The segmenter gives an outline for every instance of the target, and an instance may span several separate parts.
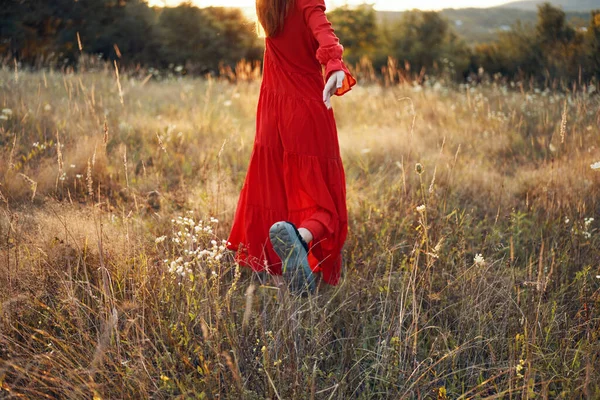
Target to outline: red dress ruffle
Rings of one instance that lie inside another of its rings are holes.
[[[327,109],[322,100],[325,78],[335,71],[342,70],[347,74],[343,86],[336,91],[336,95],[344,95],[356,82],[342,61],[343,49],[325,15],[324,0],[296,0],[295,5],[286,18],[284,26],[278,35],[266,39],[262,83],[257,111],[256,136],[246,178],[240,195],[232,229],[228,240],[238,262],[257,271],[265,270],[273,274],[281,274],[281,264],[268,239],[268,230],[274,222],[285,220],[310,230],[315,239],[310,244],[309,261],[314,272],[320,271],[325,282],[334,285],[338,284],[341,268],[341,251],[347,235],[347,219],[345,178],[340,153],[333,111]]]

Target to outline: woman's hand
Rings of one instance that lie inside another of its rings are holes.
[[[323,93],[323,101],[328,109],[331,109],[331,100],[330,102],[331,97],[338,89],[342,87],[344,80],[346,76],[345,72],[341,70],[332,72],[325,86]]]

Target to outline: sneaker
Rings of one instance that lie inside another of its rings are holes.
[[[306,291],[313,293],[315,289],[315,277],[313,274],[308,262],[308,246],[292,223],[281,221],[272,225],[269,231],[269,237],[272,245],[275,251],[282,261],[282,269],[283,275],[292,292],[299,293]]]

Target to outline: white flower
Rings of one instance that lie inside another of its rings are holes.
[[[160,236],[155,239],[155,242],[156,244],[161,243],[165,241],[167,237],[165,236]]]
[[[420,213],[421,213],[425,212],[426,208],[426,206],[425,205],[421,205],[416,208],[416,210]]]
[[[596,279],[600,279],[600,275],[596,275]]]
[[[13,113],[11,109],[7,108],[6,108],[2,110],[2,114],[7,115],[12,115],[12,113]]]
[[[53,107],[49,104],[45,104],[44,109],[46,111],[50,111],[52,108]]]
[[[479,266],[485,265],[485,260],[481,253],[477,253],[474,258],[474,263]]]
[[[0,120],[8,120],[8,117],[6,115],[2,114],[1,116],[0,114]]]
[[[225,107],[230,107],[232,105],[232,101],[231,100],[227,100],[223,103]]]
[[[600,170],[600,161],[599,161],[597,162],[596,162],[590,165],[590,167],[594,170]]]

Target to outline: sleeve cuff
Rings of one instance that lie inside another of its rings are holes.
[[[346,66],[341,59],[332,59],[327,62],[325,74],[326,82],[333,72],[342,70],[345,74],[345,78],[341,87],[336,90],[335,95],[341,96],[351,90],[351,89],[357,82],[355,78],[351,74]]]

